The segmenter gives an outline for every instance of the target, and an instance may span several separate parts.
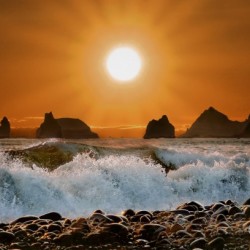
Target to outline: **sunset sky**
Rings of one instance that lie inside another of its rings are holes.
[[[76,117],[81,119],[97,131],[106,127],[104,136],[130,136],[132,128],[139,137],[142,130],[152,118],[158,119],[165,113],[177,130],[185,130],[204,109],[213,106],[233,120],[245,120],[250,112],[250,0],[191,0],[187,1],[165,0],[0,0],[0,118],[7,115],[13,127],[34,127],[41,123],[44,113],[52,111],[55,117]],[[108,75],[105,63],[108,53],[118,46],[130,46],[136,49],[141,56],[143,65],[138,77],[126,84],[121,84]],[[121,135],[114,130],[121,129]]]

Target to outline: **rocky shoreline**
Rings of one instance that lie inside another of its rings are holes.
[[[204,206],[197,202],[193,201],[181,205],[174,210],[168,211],[136,211],[129,209],[125,211],[120,215],[106,214],[100,210],[95,211],[92,215],[86,218],[82,217],[74,219],[64,218],[57,212],[52,212],[39,217],[35,216],[27,216],[21,217],[9,223],[0,223],[0,250],[12,249],[39,250],[39,249],[50,250],[117,249],[179,249],[183,250],[196,249],[213,249],[218,250],[227,249],[231,250],[244,249],[249,249],[250,245],[250,198],[244,204],[240,205],[230,200],[217,202],[208,206]]]

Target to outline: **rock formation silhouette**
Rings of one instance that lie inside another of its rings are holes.
[[[248,138],[250,138],[250,114],[248,118],[246,121],[246,125],[243,130],[239,137]]]
[[[40,126],[37,131],[37,137],[40,138],[61,138],[62,136],[62,130],[59,124],[55,118],[54,117],[52,113],[52,112],[48,113],[45,113],[45,116],[44,121]]]
[[[148,123],[144,137],[144,139],[157,138],[174,138],[175,136],[175,130],[174,126],[170,123],[166,115],[163,115],[161,119],[157,120],[152,120]]]
[[[3,117],[2,121],[0,123],[0,138],[9,138],[10,136],[10,130],[11,132],[10,124],[7,118],[8,117]]]
[[[62,138],[73,139],[94,138],[98,138],[98,136],[96,133],[92,132],[89,126],[79,119],[71,118],[63,118],[55,119],[53,116],[52,112],[45,114],[45,119],[38,130],[37,131],[37,137],[40,138]]]
[[[227,116],[213,108],[214,107],[210,107],[210,108],[206,110],[201,114],[187,131],[182,137],[193,137],[210,138],[208,137],[215,138],[229,138],[240,137],[241,133],[243,135],[242,131],[244,130],[247,124],[247,121],[244,122],[234,121],[229,120]]]

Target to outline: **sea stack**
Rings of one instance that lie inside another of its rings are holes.
[[[0,123],[0,138],[9,138],[10,136],[10,124],[7,118],[8,117],[3,117],[2,121]]]
[[[98,135],[96,133],[92,132],[89,126],[79,119],[71,118],[63,118],[55,119],[53,116],[52,112],[45,114],[45,118],[39,129],[37,131],[37,137],[40,138],[60,138],[73,139],[94,138],[98,138]]]
[[[62,131],[62,136],[63,138],[74,139],[93,138],[98,138],[98,136],[96,133],[92,132],[89,126],[79,119],[71,118],[58,118],[60,119],[56,119],[60,126]]]
[[[44,121],[40,126],[37,131],[37,137],[40,138],[61,138],[62,136],[62,131],[60,126],[56,119],[54,117],[52,113],[52,112],[48,113],[45,113],[45,116]]]
[[[239,137],[242,133],[247,124],[247,121],[244,122],[234,121],[229,120],[227,116],[224,114],[218,111],[215,108],[211,107],[210,108],[206,110],[201,114],[187,131],[182,137],[186,137],[188,138],[192,137],[209,138],[230,138]]]
[[[250,114],[248,118],[246,121],[246,125],[243,130],[242,134],[239,136],[245,138],[250,138]]]
[[[166,115],[164,115],[158,120],[154,120],[154,119],[149,122],[147,126],[145,136],[144,134],[144,139],[157,138],[174,138],[175,136],[175,130],[174,126],[170,123]]]

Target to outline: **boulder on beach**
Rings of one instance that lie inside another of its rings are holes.
[[[212,107],[210,107],[210,108],[204,111],[196,120],[192,125],[186,132],[182,137],[191,138],[191,137],[210,138],[208,137],[215,138],[232,138],[241,137],[242,132],[246,126],[247,125],[247,121],[242,122],[229,120],[227,116],[224,114],[218,111]]]
[[[45,118],[44,121],[38,129],[37,132],[37,137],[40,138],[62,138],[73,139],[94,138],[98,138],[98,135],[96,133],[92,132],[89,126],[79,119],[71,118],[63,118],[55,119],[53,116],[52,112],[45,114]]]
[[[10,124],[7,118],[8,117],[3,117],[3,118],[0,123],[0,138],[9,138],[10,136]]]
[[[144,134],[144,139],[157,138],[174,138],[175,136],[175,130],[174,126],[170,123],[166,115],[164,115],[158,120],[154,120],[154,119],[149,122],[147,126],[145,136]]]

